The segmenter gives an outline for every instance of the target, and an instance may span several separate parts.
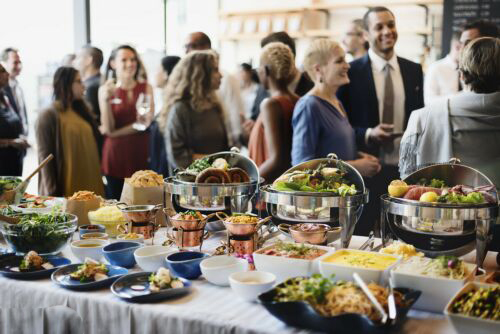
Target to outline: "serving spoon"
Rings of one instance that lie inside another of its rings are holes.
[[[353,272],[353,277],[355,281],[370,301],[375,307],[382,317],[382,322],[383,324],[387,323],[388,317],[388,315],[372,293],[367,286],[361,277],[355,272],[354,274]]]

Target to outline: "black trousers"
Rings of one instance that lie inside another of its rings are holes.
[[[12,147],[6,147],[4,148],[0,148],[0,176],[22,176],[23,165],[24,155],[24,150],[22,151]]]
[[[107,199],[115,199],[119,201],[123,187],[124,183],[124,179],[122,178],[118,178],[106,175],[105,177],[107,183],[105,187],[105,195]]]
[[[364,179],[365,183],[365,187],[369,189],[369,203],[363,208],[363,213],[356,226],[354,233],[356,235],[368,235],[371,230],[374,230],[375,235],[379,235],[380,217],[381,208],[380,197],[387,192],[388,186],[392,180],[399,179],[400,177],[398,166],[386,165],[382,165],[381,171],[373,177]]]

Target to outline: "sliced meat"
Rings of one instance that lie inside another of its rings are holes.
[[[408,190],[404,197],[404,199],[417,200],[419,200],[422,194],[428,192],[433,192],[437,194],[439,196],[441,195],[442,189],[437,188],[420,186],[416,186]]]

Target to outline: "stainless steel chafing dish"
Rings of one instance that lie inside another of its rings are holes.
[[[205,211],[220,211],[243,212],[249,211],[249,204],[259,190],[259,185],[264,181],[260,177],[258,168],[252,160],[240,154],[238,148],[234,148],[227,152],[220,152],[208,156],[212,159],[223,158],[233,167],[238,167],[246,171],[250,178],[250,182],[218,184],[210,183],[198,183],[183,181],[178,179],[174,176],[165,179],[166,194],[170,194],[173,205],[185,209]]]
[[[369,193],[364,184],[362,177],[356,169],[344,161],[338,160],[336,154],[329,154],[327,158],[318,159],[307,161],[291,168],[285,173],[290,173],[297,170],[313,169],[317,168],[320,164],[325,163],[329,166],[334,167],[342,167],[347,171],[346,178],[350,184],[355,184],[357,191],[355,195],[342,197],[328,192],[298,192],[278,191],[273,189],[271,184],[261,187],[262,197],[267,204],[267,208],[270,214],[278,221],[282,221],[298,223],[326,223],[332,226],[339,224],[341,227],[341,246],[347,248],[350,242],[354,229],[356,223],[361,215],[363,207],[368,201]]]
[[[382,237],[384,245],[388,238],[388,233],[392,233],[398,238],[405,242],[413,245],[428,256],[451,255],[461,256],[476,248],[476,264],[481,267],[487,252],[488,243],[491,239],[491,228],[496,222],[499,214],[498,199],[498,194],[494,192],[496,203],[472,204],[460,204],[428,203],[400,198],[390,197],[387,193],[381,197],[381,207]],[[459,159],[451,159],[449,163],[432,165],[421,169],[408,176],[404,181],[408,184],[417,184],[422,178],[431,179],[441,179],[448,185],[457,185],[461,184],[476,187],[494,184],[486,176],[474,168],[460,164]]]

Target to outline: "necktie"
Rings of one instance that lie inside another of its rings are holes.
[[[382,115],[382,123],[390,124],[394,124],[394,90],[390,70],[391,72],[391,67],[389,63],[387,63],[384,68],[385,83],[384,88],[383,114]]]

